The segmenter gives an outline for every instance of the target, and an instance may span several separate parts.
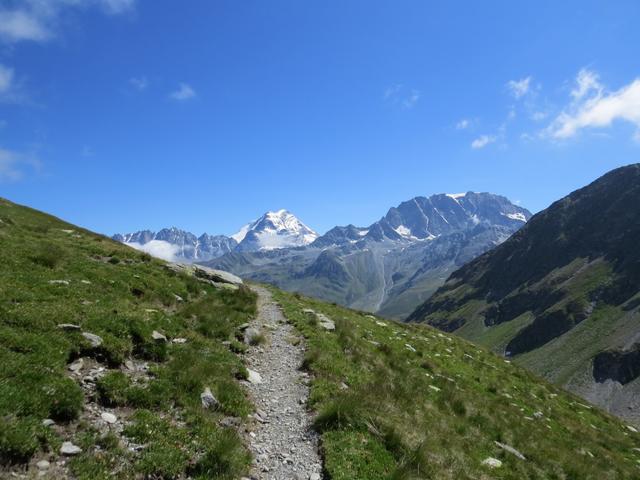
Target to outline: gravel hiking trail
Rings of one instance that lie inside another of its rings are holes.
[[[249,425],[247,439],[254,458],[251,479],[268,480],[320,480],[322,476],[322,463],[318,448],[318,434],[311,429],[313,417],[307,410],[307,402],[309,394],[309,375],[300,370],[304,355],[304,341],[289,323],[267,289],[261,286],[251,285],[252,290],[258,295],[258,316],[250,322],[250,327],[263,332],[267,341],[255,346],[250,346],[245,357],[247,368],[251,371],[247,387],[250,396],[256,406],[256,411]]]

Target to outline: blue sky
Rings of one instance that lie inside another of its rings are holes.
[[[370,224],[403,199],[440,192],[487,191],[503,194],[534,212],[617,166],[640,161],[640,2],[634,1],[447,2],[354,0],[326,1],[190,0],[0,0],[0,195],[105,233],[175,225],[195,232],[230,233],[267,210],[287,208],[320,232],[340,223]]]

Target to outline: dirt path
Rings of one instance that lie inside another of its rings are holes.
[[[322,467],[318,449],[318,435],[310,429],[312,419],[306,408],[309,391],[307,375],[299,370],[304,354],[304,344],[293,345],[290,341],[298,336],[273,300],[269,291],[263,287],[251,286],[258,295],[258,316],[249,326],[264,332],[267,339],[265,344],[250,347],[246,357],[247,367],[260,375],[262,383],[248,383],[248,389],[257,409],[248,439],[249,444],[255,460],[251,478],[269,480],[320,480]]]

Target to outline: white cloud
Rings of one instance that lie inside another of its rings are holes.
[[[129,81],[129,82],[133,87],[139,91],[143,91],[144,90],[148,87],[149,83],[146,77],[142,76],[143,77],[132,77]]]
[[[416,89],[409,89],[400,83],[387,88],[384,93],[384,98],[389,104],[398,105],[405,109],[412,109],[420,99],[422,95],[421,91]]]
[[[7,43],[17,43],[23,41],[30,41],[43,42],[55,37],[55,32],[59,17],[65,10],[73,8],[86,8],[97,7],[109,14],[121,14],[132,10],[135,6],[136,0],[22,0],[11,7],[0,7],[0,41]]]
[[[43,23],[41,18],[37,15],[31,12],[22,10],[8,11],[0,11],[0,39],[12,43],[25,40],[40,41],[46,40],[50,37],[50,33]]]
[[[467,119],[462,119],[456,123],[456,129],[461,130],[467,129],[470,125],[470,121]]]
[[[640,78],[636,79],[629,84],[613,92],[606,92],[604,87],[600,84],[597,74],[583,69],[579,73],[576,79],[576,87],[571,93],[573,100],[570,105],[561,112],[548,127],[545,133],[555,139],[565,139],[575,136],[581,129],[610,127],[615,121],[625,121],[631,123],[638,129],[635,135],[640,135],[640,96]]]
[[[181,83],[178,89],[169,95],[171,99],[179,101],[183,101],[191,99],[196,97],[196,93],[190,85],[185,83]]]
[[[40,165],[39,160],[35,157],[6,149],[0,147],[0,182],[9,181],[17,181],[24,177],[24,167],[30,167],[34,169],[38,169]]]
[[[519,99],[528,93],[530,89],[530,85],[532,78],[531,76],[518,80],[510,80],[507,84],[507,86],[513,96],[517,99]]]
[[[481,149],[492,143],[496,141],[496,137],[495,136],[487,135],[482,135],[471,142],[471,148],[476,149]]]
[[[0,103],[21,103],[27,101],[28,99],[22,87],[22,83],[18,78],[13,68],[0,63]]]
[[[603,92],[603,87],[599,81],[599,77],[597,73],[586,69],[581,69],[577,76],[575,88],[570,92],[575,101],[579,101],[588,94],[594,90],[599,95]]]
[[[135,243],[137,242],[126,243],[130,246],[136,249],[147,253],[155,257],[168,261],[177,261],[180,248],[176,245],[160,240],[152,240],[145,244]]]
[[[14,74],[14,70],[4,65],[0,64],[0,96],[5,95],[10,92],[13,86]]]

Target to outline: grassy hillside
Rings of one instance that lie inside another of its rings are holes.
[[[234,328],[255,313],[255,296],[244,287],[236,291],[221,289],[167,269],[164,263],[117,243],[44,214],[0,199],[0,402],[0,476],[28,470],[35,476],[37,461],[48,460],[50,477],[90,479],[147,477],[152,478],[237,478],[251,460],[234,429],[221,427],[220,421],[228,417],[243,417],[252,409],[235,379],[246,376],[246,370],[230,348],[242,348],[233,338]],[[202,408],[200,395],[208,386],[221,404],[216,410]],[[63,442],[73,442],[82,452],[68,457],[59,453]]]
[[[503,244],[454,272],[444,285],[409,317],[410,321],[427,322],[444,330],[453,332],[502,354],[621,416],[640,424],[640,410],[635,400],[640,392],[640,364],[635,356],[640,344],[640,250],[636,247],[640,236],[640,163],[614,170],[587,186],[558,201],[532,218],[527,225]]]
[[[274,296],[281,304],[286,315],[305,336],[309,345],[304,366],[314,375],[310,405],[319,412],[315,426],[321,433],[326,472],[332,480],[381,479],[486,479],[490,478],[563,479],[623,479],[640,477],[640,436],[633,428],[495,355],[464,340],[444,334],[428,326],[396,324],[362,313],[274,289]],[[325,315],[335,322],[335,332],[322,329],[317,313]],[[492,468],[487,464],[489,457],[502,461],[502,467]],[[509,446],[517,450],[524,459],[509,451]]]

